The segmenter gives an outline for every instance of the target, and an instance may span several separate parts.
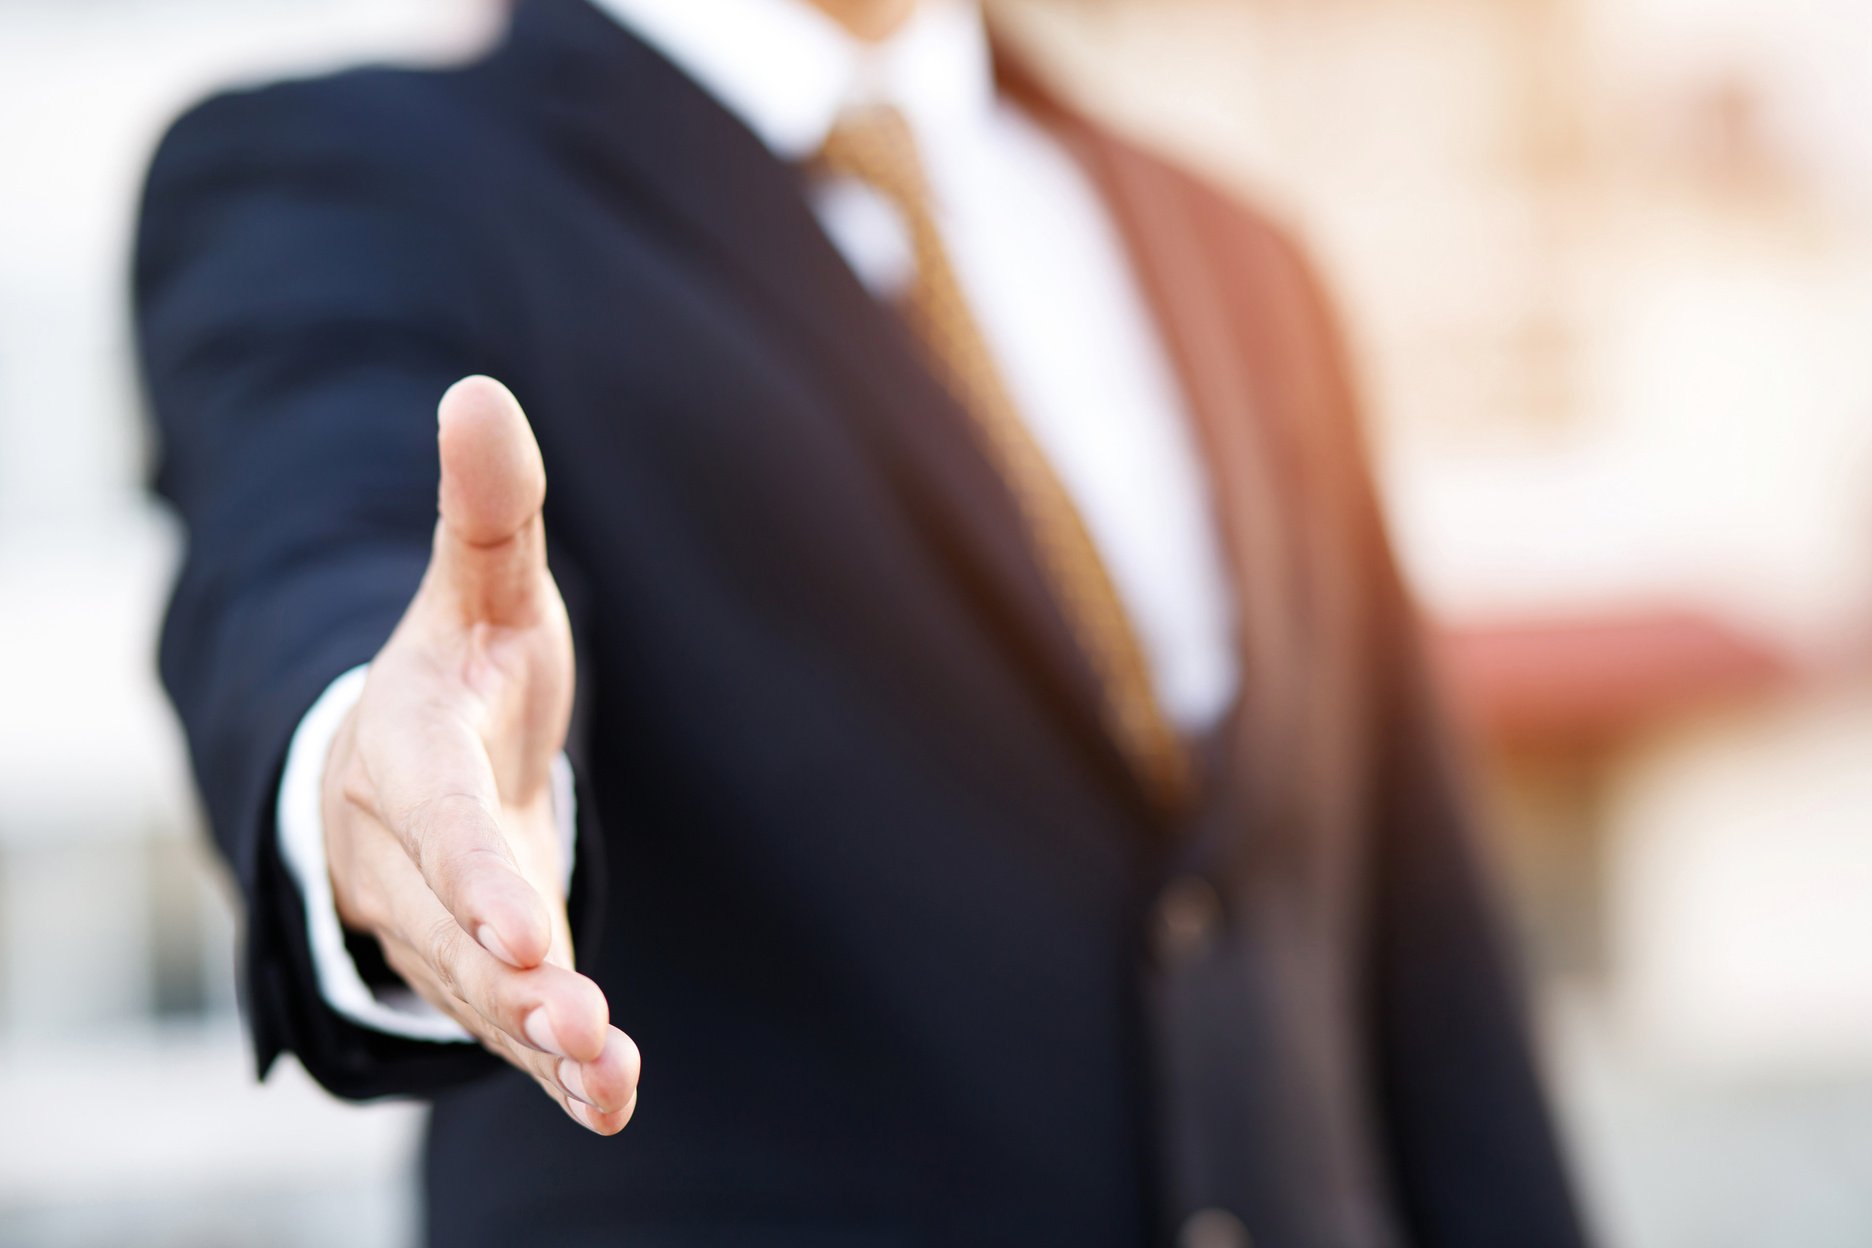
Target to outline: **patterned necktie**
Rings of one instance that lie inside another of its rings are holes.
[[[1020,416],[1003,383],[984,334],[972,316],[937,227],[915,139],[901,113],[886,105],[848,111],[829,135],[818,162],[825,171],[862,180],[894,204],[903,215],[914,250],[916,277],[901,310],[922,344],[933,372],[973,421],[977,435],[1017,501],[1042,568],[1082,648],[1103,684],[1107,726],[1158,801],[1172,808],[1182,800],[1189,782],[1189,762],[1182,742],[1156,700],[1146,660],[1112,580],[1074,504]]]

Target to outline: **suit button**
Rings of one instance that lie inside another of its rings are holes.
[[[1179,1248],[1252,1248],[1252,1240],[1243,1222],[1231,1212],[1218,1208],[1209,1208],[1197,1212],[1185,1221],[1180,1230],[1177,1242]]]
[[[1222,919],[1222,902],[1214,886],[1200,876],[1190,875],[1175,879],[1159,896],[1154,915],[1153,947],[1160,961],[1166,964],[1182,962],[1199,953],[1213,941]]]

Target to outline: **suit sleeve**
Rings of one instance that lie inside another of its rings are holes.
[[[502,373],[489,312],[499,301],[471,277],[434,184],[408,170],[421,144],[403,145],[375,115],[345,116],[312,95],[314,84],[216,98],[181,119],[163,141],[150,171],[137,241],[134,288],[139,351],[160,448],[157,484],[186,526],[185,556],[165,619],[159,657],[162,678],[182,721],[211,828],[245,903],[241,990],[260,1072],[289,1050],[332,1092],[349,1097],[430,1093],[495,1069],[495,1059],[475,1048],[419,1043],[354,1025],[320,999],[302,901],[278,854],[274,810],[288,743],[304,715],[334,678],[375,655],[412,597],[427,561],[436,510],[435,406],[448,384],[471,372]]]
[[[1367,723],[1373,788],[1365,979],[1375,1088],[1388,1140],[1393,1183],[1410,1228],[1410,1242],[1426,1248],[1581,1248],[1587,1241],[1537,1066],[1518,958],[1483,857],[1465,760],[1447,719],[1419,617],[1391,547],[1373,482],[1347,353],[1322,286],[1296,253],[1294,262],[1326,377],[1321,387],[1343,419],[1332,422],[1340,437],[1327,456],[1342,474],[1338,502],[1348,514],[1363,585],[1370,689]]]

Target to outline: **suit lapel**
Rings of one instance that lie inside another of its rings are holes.
[[[931,376],[898,318],[871,297],[827,238],[807,203],[798,171],[779,160],[716,100],[640,40],[583,0],[520,0],[508,42],[491,68],[510,77],[523,109],[538,118],[545,140],[603,189],[658,212],[675,248],[691,254],[760,311],[764,323],[849,402],[841,405],[857,440],[885,474],[954,580],[954,587],[1009,649],[1013,666],[1032,682],[1097,764],[1140,804],[1145,800],[1130,767],[1102,724],[1103,692],[1043,576],[1013,497],[976,442],[969,419]]]
[[[1250,300],[1238,299],[1239,276],[1222,272],[1223,258],[1239,248],[1241,238],[1216,237],[1212,196],[1196,193],[1188,179],[1063,104],[1003,42],[996,51],[999,88],[1037,118],[1081,161],[1115,219],[1173,362],[1200,442],[1232,577],[1243,690],[1238,705],[1216,732],[1228,736],[1234,767],[1212,769],[1203,781],[1210,790],[1246,779],[1269,800],[1286,786],[1297,759],[1288,732],[1305,718],[1306,574],[1296,558],[1294,482],[1276,466],[1295,462],[1283,431],[1310,406],[1298,368],[1303,358],[1279,325],[1267,323],[1282,302],[1271,287],[1254,281]]]

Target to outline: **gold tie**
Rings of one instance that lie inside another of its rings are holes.
[[[1146,660],[1112,580],[1075,506],[1019,415],[1005,387],[983,333],[973,317],[937,229],[922,165],[908,124],[896,108],[869,106],[847,113],[829,135],[819,161],[825,171],[862,180],[890,200],[903,214],[913,245],[917,273],[902,311],[923,345],[933,372],[961,407],[969,413],[989,455],[1010,488],[1026,524],[1041,565],[1079,643],[1103,683],[1108,727],[1156,799],[1168,807],[1180,803],[1189,782],[1189,762],[1182,742],[1156,701]]]

